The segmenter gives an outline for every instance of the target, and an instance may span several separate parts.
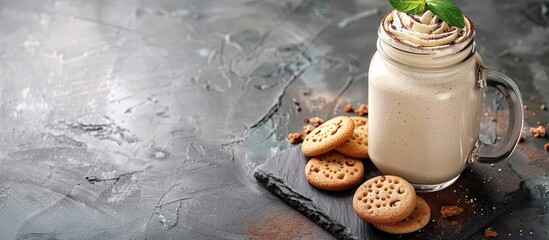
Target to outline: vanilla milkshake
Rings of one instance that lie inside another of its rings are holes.
[[[416,186],[425,187],[426,192],[444,188],[454,182],[469,162],[476,161],[481,144],[478,139],[482,106],[482,91],[483,83],[482,60],[475,51],[474,34],[474,27],[470,20],[465,17],[465,28],[452,27],[429,11],[419,15],[409,15],[395,10],[386,15],[381,23],[377,45],[378,50],[371,60],[369,72],[369,154],[372,161],[382,173],[401,176]]]

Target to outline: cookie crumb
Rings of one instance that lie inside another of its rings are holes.
[[[302,110],[300,104],[297,100],[294,99],[293,102],[294,106],[296,110],[296,111],[300,112]]]
[[[534,136],[534,137],[538,138],[539,137],[545,137],[546,135],[546,131],[545,127],[544,127],[540,125],[536,128],[531,127],[530,130],[530,131]]]
[[[297,144],[302,142],[303,140],[303,135],[299,133],[290,133],[288,136],[288,137],[290,144]]]
[[[305,135],[305,136],[312,132],[315,128],[316,127],[309,125],[307,125],[303,127],[303,135]]]
[[[486,238],[493,238],[497,237],[497,232],[492,230],[491,228],[487,228],[486,230],[485,228],[484,234]]]
[[[453,205],[455,206],[442,206],[440,213],[441,213],[443,218],[447,218],[447,217],[459,215],[462,213],[464,209],[460,207]]]
[[[526,140],[524,136],[522,135],[520,135],[518,142],[521,143],[525,141]]]
[[[364,104],[360,104],[358,108],[358,109],[354,110],[356,111],[354,112],[360,116],[363,116],[368,114],[368,106]]]
[[[544,144],[544,149],[548,151],[549,151],[549,143],[545,143],[547,144]]]
[[[313,117],[315,118],[310,118],[304,123],[310,123],[315,127],[317,127],[325,122],[325,120],[318,117]]]
[[[345,112],[352,112],[353,110],[353,106],[350,104],[346,104],[344,107]]]
[[[545,111],[547,108],[545,104],[541,104],[540,109],[543,111]]]

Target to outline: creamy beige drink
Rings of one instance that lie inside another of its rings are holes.
[[[400,176],[415,184],[438,184],[450,181],[458,176],[464,168],[478,138],[479,133],[482,93],[477,85],[477,76],[480,58],[474,52],[472,24],[466,19],[466,28],[462,29],[451,27],[429,11],[420,16],[412,16],[395,10],[387,15],[383,20],[379,31],[378,50],[371,61],[369,73],[369,150],[370,158],[382,173]]]
[[[474,27],[470,20],[465,18],[464,28],[452,27],[428,10],[420,15],[411,15],[394,11],[384,17],[378,32],[377,51],[370,62],[368,95],[369,111],[369,154],[372,161],[382,173],[401,176],[413,184],[417,191],[436,191],[451,185],[465,168],[468,163],[477,161],[491,163],[507,158],[514,150],[521,132],[523,119],[522,102],[518,88],[511,79],[499,72],[483,68],[480,56],[475,52]],[[509,107],[509,124],[508,133],[498,144],[492,145],[483,143],[478,139],[479,134],[482,100],[482,87],[496,87],[505,97]]]
[[[468,156],[471,152],[479,133],[482,93],[477,89],[475,76],[477,65],[475,61],[470,61],[458,67],[442,72],[425,76],[417,72],[413,72],[379,63],[382,59],[378,56],[371,61],[369,88],[376,91],[370,91],[369,98],[369,153],[370,157],[377,167],[385,174],[398,175],[413,183],[430,184],[442,183],[457,177],[465,167]]]

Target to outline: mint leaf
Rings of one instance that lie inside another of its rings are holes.
[[[427,8],[433,12],[434,14],[438,16],[447,23],[452,26],[460,28],[465,28],[465,22],[464,17],[459,7],[450,0],[426,0]]]
[[[403,12],[409,14],[419,14],[423,12],[424,13],[426,0],[389,0],[390,4],[398,11]]]

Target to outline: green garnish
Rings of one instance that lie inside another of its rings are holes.
[[[463,14],[458,6],[450,0],[389,0],[390,4],[397,10],[409,14],[418,14],[422,13],[427,9],[431,11],[451,26],[454,26],[460,28],[465,28],[465,23]]]

